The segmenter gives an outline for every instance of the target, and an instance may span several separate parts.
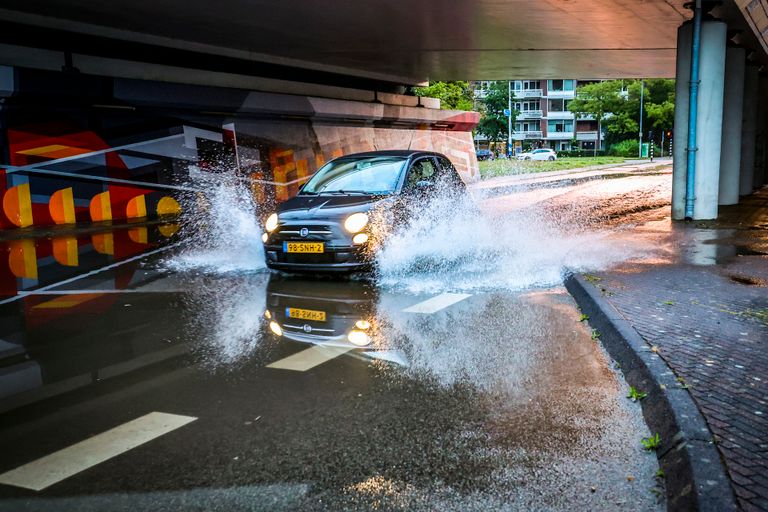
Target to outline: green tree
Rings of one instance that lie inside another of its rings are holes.
[[[649,125],[659,132],[673,128],[674,120],[675,81],[670,79],[659,79],[657,80],[650,80],[646,82],[649,93],[649,102],[645,104],[645,113]]]
[[[463,110],[468,111],[473,110],[474,105],[473,100],[473,94],[468,81],[445,81],[447,82],[436,81],[425,87],[415,87],[411,90],[415,95],[440,99],[442,109],[459,110]]]
[[[613,118],[619,110],[624,100],[621,94],[622,86],[621,81],[613,80],[586,84],[577,88],[576,97],[568,103],[568,107],[569,111],[573,112],[577,118],[591,116],[598,122],[598,128],[597,132],[598,138],[595,147],[595,155],[601,144],[601,138],[602,124],[610,114]]]
[[[514,101],[514,93],[510,93],[507,81],[495,81],[490,83],[486,96],[482,98],[480,108],[481,118],[477,128],[477,132],[487,137],[490,141],[495,142],[506,139],[508,128],[509,118],[503,111],[508,108],[510,101]],[[511,121],[513,127],[518,111],[512,109],[511,114]]]
[[[576,99],[569,104],[569,110],[575,113],[581,111],[581,115],[592,115],[597,119],[595,111],[604,108],[606,113],[601,120],[601,128],[605,129],[607,146],[630,139],[637,140],[640,126],[640,106],[641,80],[612,80],[583,86],[578,89]],[[643,128],[653,129],[656,137],[664,130],[672,129],[674,117],[674,80],[664,79],[643,80]]]

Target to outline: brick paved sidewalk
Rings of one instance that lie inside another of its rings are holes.
[[[682,387],[687,387],[717,440],[717,446],[723,457],[741,507],[748,511],[768,511],[768,253],[768,190],[764,190],[739,208],[730,208],[718,223],[699,223],[675,226],[676,235],[680,237],[682,253],[688,249],[688,256],[675,264],[631,264],[587,278],[602,290],[603,295],[650,345],[657,347],[658,353],[672,369]],[[699,240],[698,244],[685,245],[685,240]]]

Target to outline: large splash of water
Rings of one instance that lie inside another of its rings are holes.
[[[567,208],[560,211],[561,217],[553,219],[550,213],[536,206],[500,213],[483,206],[482,201],[467,195],[458,196],[452,193],[439,193],[431,199],[410,208],[405,222],[395,228],[377,254],[380,285],[417,293],[428,293],[449,290],[464,290],[468,291],[502,289],[515,290],[560,284],[565,271],[597,270],[640,254],[641,247],[626,240],[617,240],[611,231],[587,228],[582,218],[567,218]]]
[[[206,190],[205,195],[198,197],[197,203],[187,210],[193,212],[185,225],[187,243],[185,248],[166,262],[172,270],[185,271],[194,270],[209,273],[251,272],[265,270],[263,246],[261,240],[262,232],[258,222],[257,207],[247,186],[230,174],[218,174],[213,177],[198,184]]]

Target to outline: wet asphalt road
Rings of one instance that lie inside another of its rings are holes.
[[[0,510],[565,510],[660,510],[656,457],[643,450],[639,440],[649,435],[638,406],[625,399],[627,390],[569,296],[559,285],[467,289],[444,282],[442,288],[427,289],[363,280],[306,279],[251,269],[225,272],[172,265],[184,239],[172,226],[158,225],[80,237],[67,245],[48,239],[2,243],[14,271],[13,285],[25,291],[22,297],[11,293],[6,278],[0,317],[0,483]],[[559,194],[578,194],[589,214],[560,222],[588,224],[636,215],[642,208],[630,208],[622,214],[605,213],[606,183],[594,182],[559,189]],[[623,191],[651,208],[667,176],[625,178]],[[161,412],[170,423],[157,426],[146,417]],[[32,278],[28,244],[35,246],[36,272]],[[51,466],[69,473],[51,477]],[[53,465],[50,455],[65,449]],[[504,194],[489,199],[490,209]]]

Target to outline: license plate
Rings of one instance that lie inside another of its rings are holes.
[[[311,310],[295,308],[286,308],[286,317],[304,320],[308,320],[324,322],[326,321],[326,313],[322,311]]]
[[[287,253],[324,253],[324,243],[320,242],[313,243],[311,242],[283,242],[283,251]]]

